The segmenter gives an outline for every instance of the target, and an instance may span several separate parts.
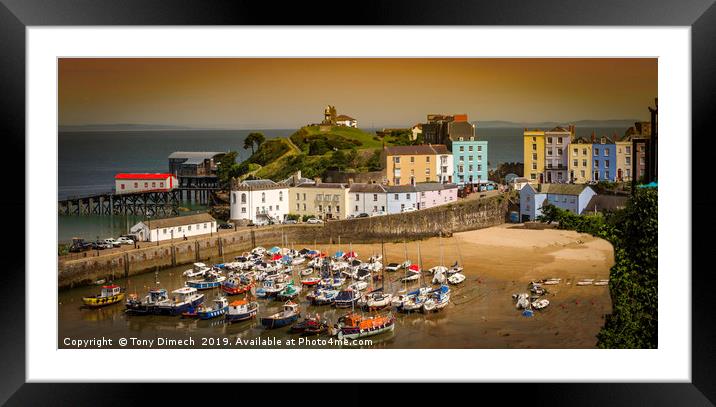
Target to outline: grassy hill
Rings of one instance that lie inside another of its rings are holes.
[[[360,129],[342,126],[333,126],[327,131],[321,131],[321,126],[305,126],[290,136],[291,141],[300,149],[304,152],[310,155],[321,155],[328,151],[336,149],[342,150],[355,148],[358,149],[370,149],[381,148],[383,144],[383,140],[374,134],[366,132]]]

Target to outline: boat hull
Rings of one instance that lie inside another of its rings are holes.
[[[395,323],[393,319],[391,322],[387,324],[378,327],[367,329],[362,330],[358,328],[341,328],[338,335],[338,339],[356,339],[371,336],[377,335],[386,332],[394,331]]]
[[[267,329],[274,329],[284,327],[289,325],[298,320],[298,314],[287,317],[275,318],[267,317],[260,320],[263,327]]]
[[[97,308],[115,304],[120,302],[124,299],[125,295],[124,293],[114,295],[105,297],[86,297],[82,298],[83,303],[85,307],[92,308]]]
[[[220,281],[214,282],[199,282],[189,281],[185,284],[189,287],[195,288],[198,290],[206,290],[216,288],[221,286],[221,282]]]
[[[216,318],[221,316],[225,314],[228,310],[228,306],[225,307],[209,311],[198,311],[197,313],[198,317],[202,320],[206,320]]]

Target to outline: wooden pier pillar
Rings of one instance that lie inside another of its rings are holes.
[[[124,275],[125,279],[128,278],[129,272],[129,257],[128,253],[125,252],[124,255]]]

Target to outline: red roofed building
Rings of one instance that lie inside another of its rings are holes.
[[[156,191],[168,191],[177,187],[177,179],[174,175],[167,173],[120,173],[115,176],[115,190],[116,194]]]

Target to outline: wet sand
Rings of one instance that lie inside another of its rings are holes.
[[[398,314],[395,332],[372,337],[375,348],[593,348],[596,344],[596,336],[611,308],[608,286],[574,286],[576,281],[584,278],[606,279],[613,264],[613,250],[608,242],[571,231],[526,229],[521,225],[502,225],[497,227],[456,234],[449,238],[436,238],[415,242],[385,244],[386,263],[404,261],[406,248],[408,258],[417,264],[419,247],[424,271],[442,262],[446,267],[460,259],[467,279],[461,286],[451,286],[451,304],[441,312],[427,315],[419,313],[410,315]],[[203,336],[251,339],[257,337],[293,338],[286,328],[267,332],[254,321],[229,325],[216,321],[183,320],[178,317],[132,317],[124,315],[121,303],[99,310],[80,309],[81,297],[98,291],[98,287],[84,287],[60,292],[58,346],[64,348],[61,342],[64,337],[80,338],[137,336],[141,338]],[[550,305],[530,318],[524,317],[515,307],[511,294],[525,292],[530,281],[553,277],[562,278],[561,285],[547,286]],[[364,261],[373,253],[381,253],[381,244],[353,244],[343,237],[341,246],[319,245],[318,249],[331,251],[354,249]],[[189,265],[160,271],[161,284],[172,291],[184,284],[181,274]],[[154,280],[153,273],[132,277],[130,282],[118,280],[118,284],[129,287],[130,292],[143,292]],[[320,313],[330,321],[346,312],[328,307],[312,307],[305,299],[305,289],[300,301],[303,310]],[[395,292],[405,287],[398,280],[404,273],[386,273],[385,289]],[[280,310],[280,302],[260,300],[260,315],[267,315]],[[209,301],[217,292],[205,292]],[[226,260],[237,254],[226,254]],[[217,264],[223,259],[210,259]],[[407,288],[420,285],[417,281]],[[304,246],[296,242],[295,249]]]

